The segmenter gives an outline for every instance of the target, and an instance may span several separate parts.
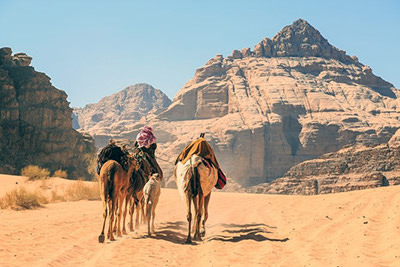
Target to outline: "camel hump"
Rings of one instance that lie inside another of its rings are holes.
[[[122,167],[120,163],[114,160],[111,159],[107,161],[104,164],[102,170],[103,168],[106,169],[114,169],[112,170],[116,171],[121,168],[122,170]]]

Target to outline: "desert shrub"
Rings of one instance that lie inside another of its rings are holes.
[[[26,176],[31,180],[45,179],[49,177],[50,173],[50,172],[48,169],[39,167],[40,166],[32,165],[28,165],[21,170],[21,174],[22,176]]]
[[[53,176],[63,178],[67,178],[67,171],[59,169],[60,170],[56,170],[53,175]]]
[[[98,185],[97,183],[87,184],[80,180],[75,183],[69,186],[66,190],[65,195],[65,199],[68,200],[72,201],[85,200],[83,199],[90,200],[100,200]]]
[[[0,198],[0,208],[4,209],[11,208],[17,210],[30,209],[39,207],[43,204],[49,203],[43,195],[38,192],[30,192],[21,187],[22,188],[17,188],[7,193],[4,197]]]

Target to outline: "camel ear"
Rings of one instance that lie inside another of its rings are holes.
[[[205,134],[204,132],[199,135],[201,136],[199,137],[204,138]]]

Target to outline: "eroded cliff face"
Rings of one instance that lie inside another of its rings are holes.
[[[400,161],[398,160],[400,156],[400,143],[396,137],[392,137],[388,144],[384,144],[373,147],[355,146],[344,148],[336,152],[325,154],[316,159],[306,161],[294,166],[286,173],[284,177],[277,179],[270,183],[261,184],[247,189],[248,192],[263,193],[286,194],[300,194],[309,195],[341,192],[379,187],[400,184]]]
[[[232,55],[225,58],[219,55],[209,60],[204,67],[199,68],[192,79],[180,90],[167,110],[151,121],[159,129],[170,129],[171,141],[163,149],[167,150],[165,157],[179,153],[179,149],[203,131],[207,132],[206,136],[214,146],[218,158],[227,174],[242,185],[247,186],[269,181],[282,176],[293,166],[306,160],[316,158],[325,153],[336,151],[349,144],[360,144],[368,146],[374,146],[388,141],[400,126],[400,111],[399,92],[393,85],[374,75],[371,68],[360,63],[357,59],[334,47],[315,29],[304,20],[299,20],[285,28],[271,39],[267,38],[255,46],[254,51],[249,49],[235,50]]]
[[[48,168],[52,171],[59,169],[66,169],[71,178],[88,177],[88,159],[94,152],[93,139],[89,136],[83,136],[71,128],[71,109],[65,92],[52,86],[50,78],[43,73],[35,71],[33,67],[29,66],[32,58],[23,53],[13,54],[11,48],[1,48],[0,53],[0,172],[5,173],[17,174],[23,166],[33,164]]]

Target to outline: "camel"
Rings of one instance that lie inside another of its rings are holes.
[[[133,226],[133,218],[134,210],[136,209],[135,229],[138,230],[139,226],[139,220],[140,210],[143,216],[143,204],[142,206],[143,198],[143,188],[145,184],[149,178],[152,172],[152,166],[148,161],[146,156],[144,156],[143,152],[136,148],[133,153],[133,156],[136,160],[139,166],[137,171],[133,173],[130,178],[130,184],[128,188],[127,193],[125,197],[125,208],[123,216],[123,233],[126,234],[125,226],[125,222],[127,211],[129,205],[130,225],[130,231],[134,231]]]
[[[155,211],[159,198],[161,191],[160,178],[158,174],[153,174],[145,185],[143,190],[144,194],[145,213],[145,216],[148,228],[148,236],[151,236],[152,233],[154,233],[154,229]]]
[[[104,230],[106,222],[107,214],[110,216],[109,223],[108,238],[112,241],[114,241],[113,229],[114,217],[117,207],[117,206],[121,207],[128,187],[130,178],[132,174],[138,167],[135,157],[129,157],[129,168],[126,172],[117,161],[111,160],[105,162],[100,171],[100,175],[98,176],[100,188],[100,194],[103,204],[103,224],[102,231],[98,238],[99,243],[103,243],[105,238],[104,235]],[[119,207],[117,217],[117,236],[122,236],[120,225],[122,209]]]
[[[130,231],[134,231],[133,224],[133,218],[134,212],[136,209],[135,229],[138,230],[139,226],[139,216],[141,211],[143,218],[143,204],[142,206],[143,198],[143,188],[146,182],[148,175],[142,172],[138,171],[138,172],[134,173],[131,178],[131,182],[126,196],[125,197],[125,206],[123,220],[123,234],[126,234],[125,225],[125,221],[126,215],[129,209],[130,223],[129,221]]]
[[[214,187],[217,182],[218,176],[218,169],[211,165],[205,164],[200,156],[193,154],[190,158],[184,165],[180,160],[177,163],[174,170],[174,177],[181,197],[186,199],[187,209],[188,231],[187,239],[185,243],[189,244],[192,242],[191,235],[192,220],[191,203],[193,202],[195,215],[193,224],[194,232],[193,239],[201,241],[201,236],[205,234],[205,224],[208,218],[208,205],[210,200],[212,188]],[[202,223],[201,221],[204,210],[204,217]],[[201,231],[200,228],[200,222],[201,224]]]

